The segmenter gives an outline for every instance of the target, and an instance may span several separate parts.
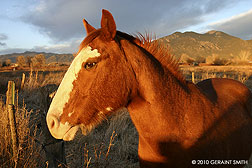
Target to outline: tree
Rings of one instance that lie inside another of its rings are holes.
[[[226,65],[230,64],[230,60],[226,59],[227,58],[222,58],[217,54],[214,53],[210,56],[206,57],[206,61],[204,61],[208,64],[219,65]]]
[[[184,53],[183,53],[180,58],[179,62],[182,63],[192,63],[196,60],[193,58],[192,58],[186,54]]]
[[[29,67],[33,66],[32,65],[32,59],[31,61],[32,57],[31,56],[27,56],[26,58],[26,62]]]
[[[5,63],[6,66],[10,66],[12,62],[10,59],[6,59],[4,63]]]
[[[234,58],[233,62],[237,64],[245,64],[249,63],[251,55],[251,52],[247,50],[241,50],[238,56]]]
[[[16,59],[17,64],[21,67],[27,66],[26,65],[26,60],[24,56],[22,54],[20,57],[19,55]]]
[[[46,60],[44,54],[36,54],[38,55],[34,55],[36,56],[32,58],[32,62],[33,66],[38,66],[36,67],[44,66],[46,62]]]
[[[37,54],[35,57],[40,64],[40,66],[44,66],[46,64],[46,60],[44,54]]]
[[[207,56],[205,62],[207,64],[214,64],[215,58],[216,60],[216,55],[214,54],[210,55],[212,56]]]

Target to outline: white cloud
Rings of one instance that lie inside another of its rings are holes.
[[[8,48],[1,50],[0,51],[0,55],[12,53],[21,53],[27,51],[45,52],[50,53],[60,53],[58,54],[64,53],[68,53],[72,54],[77,53],[78,49],[79,44],[80,46],[81,40],[79,40],[73,39],[75,40],[71,40],[71,42],[67,42],[63,43],[49,45],[39,46],[35,46],[32,48]]]
[[[8,36],[6,34],[0,33],[0,40],[7,40],[8,38]]]
[[[5,47],[8,45],[4,42],[1,42],[7,40],[8,38],[8,36],[6,34],[0,33],[0,47]]]
[[[13,53],[21,53],[27,51],[28,51],[28,50],[20,48],[8,48],[0,50],[0,55],[8,54]]]
[[[232,17],[227,19],[216,22],[209,25],[209,28],[212,29],[223,31],[229,34],[248,40],[248,39],[252,39],[252,9],[248,11]]]
[[[110,10],[115,18],[119,30],[125,31],[131,33],[150,31],[156,33],[157,36],[166,35],[189,26],[191,26],[202,22],[202,16],[220,10],[225,7],[232,5],[235,0],[208,0],[204,1],[198,0],[181,0],[177,1],[169,0],[161,0],[157,1],[149,0],[127,0],[129,1],[121,0],[76,0],[72,1],[66,0],[43,0],[29,12],[21,18],[23,21],[36,26],[45,34],[56,41],[66,41],[70,39],[84,37],[85,33],[82,23],[82,19],[85,18],[96,27],[100,27],[101,8],[104,8]]]
[[[80,46],[81,40],[76,40],[76,39],[69,42],[61,43],[57,44],[41,46],[36,46],[31,49],[32,50],[40,52],[41,51],[45,52],[60,53],[77,53],[78,49],[79,44]]]
[[[0,46],[6,46],[6,43],[2,42],[0,42]]]

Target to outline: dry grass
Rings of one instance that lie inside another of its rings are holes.
[[[183,73],[187,80],[191,81],[192,79],[192,72],[194,72],[195,76],[195,83],[210,78],[227,78],[234,79],[246,84],[246,85],[252,89],[252,85],[247,85],[247,83],[250,83],[250,80],[248,80],[252,74],[252,66],[201,66],[180,66],[181,72]]]
[[[137,150],[138,140],[138,135],[136,130],[130,119],[127,109],[124,108],[119,110],[117,114],[105,121],[87,136],[81,135],[81,131],[78,132],[76,139],[70,142],[65,142],[65,147],[67,166],[73,168],[114,167],[139,167],[138,162]],[[49,94],[56,90],[64,75],[64,72],[39,72],[33,71],[30,76],[29,73],[26,73],[26,79],[23,91],[19,91],[19,109],[16,114],[19,143],[18,167],[47,167],[47,161],[44,150],[41,145],[46,143],[43,131],[41,128],[41,119],[43,119],[50,104]],[[224,77],[237,79],[245,83],[248,87],[252,88],[252,79],[248,77],[252,74],[252,67],[237,66],[221,67],[214,66],[210,67],[189,67],[185,66],[180,68],[189,81],[191,78],[191,72],[194,71],[195,73],[196,82],[211,77]],[[14,167],[11,148],[10,130],[7,116],[5,110],[5,98],[3,94],[0,103],[0,167]],[[1,87],[5,87],[3,83],[13,80],[18,84],[18,89],[21,82],[21,77],[22,73],[18,75],[12,73],[1,79],[2,84]],[[0,73],[1,78],[3,74]]]
[[[106,167],[139,167],[138,162],[137,147],[138,141],[138,137],[137,132],[134,126],[131,121],[128,113],[125,108],[118,111],[116,115],[112,116],[109,120],[104,122],[93,131],[87,136],[83,136],[80,131],[74,140],[66,143],[66,151],[67,155],[66,157],[69,167]]]
[[[74,141],[65,143],[66,158],[68,167],[134,167],[138,167],[137,144],[138,142],[137,133],[133,125],[127,112],[124,108],[123,110],[103,123],[94,131],[89,135],[85,137],[79,132],[78,136]],[[48,100],[48,95],[57,89],[57,85],[59,85],[64,75],[64,72],[53,73],[48,73],[44,74],[41,72],[31,72],[26,75],[26,79],[23,91],[19,91],[19,112],[16,113],[18,133],[20,137],[20,153],[18,163],[22,167],[46,167],[47,161],[44,150],[41,145],[46,143],[41,126],[41,119],[45,114],[50,103]],[[11,147],[11,139],[10,139],[8,119],[6,115],[4,103],[5,96],[2,94],[3,99],[0,114],[5,115],[4,122],[0,122],[0,143],[1,154],[0,157],[0,167],[14,167],[13,163]],[[7,84],[8,80],[16,80],[17,86],[21,84],[20,76],[11,77],[12,73],[2,81]]]
[[[18,140],[18,159],[13,158],[12,143],[10,132],[10,127],[5,102],[5,96],[4,92],[6,91],[8,80],[14,80],[18,88],[20,88],[21,80],[19,73],[10,72],[6,72],[0,75],[5,77],[1,79],[1,88],[0,115],[0,167],[46,167],[46,158],[44,150],[42,144],[44,144],[44,136],[41,127],[41,116],[48,105],[46,101],[48,95],[43,87],[48,85],[47,84],[54,83],[59,84],[64,74],[63,72],[58,74],[52,75],[52,73],[47,73],[44,75],[37,72],[31,74],[26,80],[25,85],[23,90],[18,92],[17,97],[19,101],[17,102],[15,114]],[[57,86],[53,88],[57,89]]]
[[[17,135],[19,144],[18,149],[18,159],[16,162],[17,165],[15,165],[15,158],[13,158],[12,143],[10,132],[9,120],[8,119],[8,114],[6,110],[6,107],[3,101],[0,101],[0,133],[1,131],[0,138],[0,167],[4,167],[8,168],[17,166],[18,167],[38,167],[45,166],[40,161],[45,157],[40,153],[42,149],[35,141],[35,139],[41,139],[41,135],[36,125],[36,117],[33,111],[26,110],[25,106],[18,109],[15,114],[16,118]]]

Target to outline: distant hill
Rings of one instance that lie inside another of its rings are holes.
[[[187,32],[183,33],[179,32],[176,32],[168,36],[158,39],[159,42],[164,44],[170,46],[173,54],[178,58],[183,57],[189,57],[198,60],[202,60],[209,56],[216,55],[221,58],[226,58],[230,59],[240,55],[243,50],[243,53],[252,54],[252,40],[243,40],[239,38],[232,36],[220,31],[213,31],[208,32],[204,34],[201,34],[193,32]]]
[[[60,63],[69,63],[73,60],[74,56],[71,54],[57,54],[53,53],[37,52],[33,52],[27,51],[23,53],[16,53],[10,54],[0,55],[0,60],[2,61],[6,61],[4,60],[9,59],[13,62],[11,63],[15,63],[18,56],[22,56],[26,57],[28,56],[33,57],[38,54],[42,54],[44,55],[46,59],[46,63],[51,63],[55,62]]]
[[[160,38],[156,40],[170,47],[173,55],[178,58],[181,58],[181,60],[186,57],[200,62],[200,61],[204,62],[205,59],[209,56],[216,56],[220,58],[232,59],[232,58],[246,54],[249,55],[251,61],[252,53],[252,40],[243,40],[239,38],[232,36],[220,31],[216,31],[212,30],[204,34],[201,34],[193,32],[184,32],[186,33],[176,32],[165,37]],[[33,57],[38,54],[45,54],[46,62],[49,63],[55,62],[62,63],[70,63],[74,58],[72,54],[61,54],[38,52],[26,52],[22,53],[17,53],[2,55],[0,55],[0,62],[10,58],[13,63],[16,62],[16,58],[21,55],[25,56],[25,57],[29,56]]]

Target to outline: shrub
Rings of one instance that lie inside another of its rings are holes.
[[[240,65],[244,64],[248,64],[250,60],[251,55],[250,51],[246,50],[240,50],[242,51],[238,54],[240,55],[237,55],[234,59],[233,57],[232,63],[235,64]]]
[[[34,119],[35,118],[31,119],[31,114],[35,112],[29,111],[23,106],[22,108],[18,108],[15,114],[16,120],[17,135],[19,144],[18,149],[18,157],[15,161],[12,155],[12,142],[10,133],[10,129],[7,111],[3,101],[0,101],[0,119],[1,117],[0,124],[0,167],[6,168],[11,167],[45,167],[45,159],[41,153],[42,147],[35,143],[35,139],[39,139],[41,138],[38,130]],[[35,137],[37,138],[30,138]]]
[[[230,61],[228,59],[224,58],[219,58],[221,57],[217,54],[213,54],[210,56],[206,57],[205,63],[206,61],[207,64],[218,65],[226,65],[230,64]]]
[[[26,65],[26,60],[24,56],[22,54],[20,57],[19,55],[16,59],[17,64],[21,67],[27,66]]]
[[[179,61],[181,63],[187,63],[191,64],[196,61],[195,60],[195,59],[188,56],[187,54],[183,53],[180,58]]]

